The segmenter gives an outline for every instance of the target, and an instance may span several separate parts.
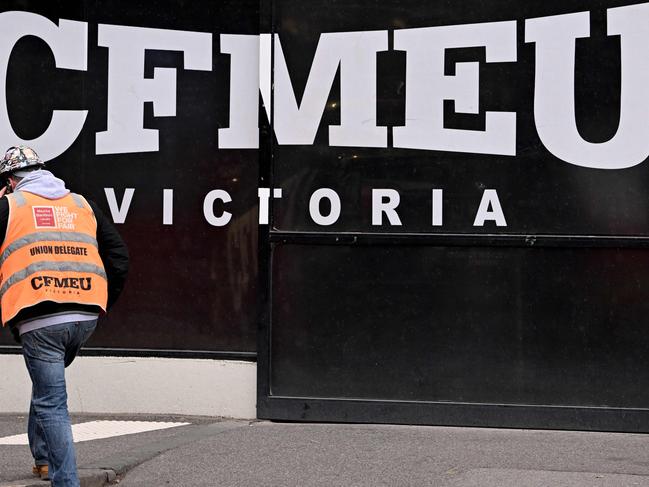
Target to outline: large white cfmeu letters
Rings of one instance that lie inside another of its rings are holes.
[[[313,145],[337,73],[340,77],[340,125],[328,126],[329,146],[387,148],[389,127],[377,126],[377,54],[389,50],[389,30],[321,33],[304,88],[296,91],[279,34],[246,35],[219,34],[220,53],[230,55],[230,98],[229,127],[219,129],[218,142],[220,149],[259,148],[258,118],[260,89],[266,113],[270,113],[271,83],[271,47],[274,47],[273,86],[273,128],[279,145]],[[620,37],[621,95],[619,123],[614,137],[604,142],[586,141],[579,133],[575,110],[575,76],[576,40],[590,37],[590,12],[581,12],[525,20],[525,41],[534,44],[536,54],[534,108],[535,125],[541,141],[550,152],[563,161],[586,168],[621,169],[637,165],[649,157],[649,132],[646,121],[649,114],[649,3],[607,9],[607,35]],[[485,130],[463,130],[444,127],[444,100],[454,101],[456,113],[481,114],[479,62],[459,62],[454,65],[455,75],[445,74],[446,52],[453,48],[484,47],[486,63],[511,63],[517,60],[517,20],[394,30],[394,50],[406,52],[405,91],[405,125],[392,127],[394,148],[506,155],[516,155],[516,113],[503,111],[484,111]],[[96,154],[111,154],[159,151],[159,132],[144,126],[144,104],[151,101],[155,118],[176,115],[176,68],[156,67],[151,78],[144,77],[146,50],[175,51],[183,54],[183,70],[212,71],[212,33],[98,24],[98,46],[108,48],[108,98],[106,130],[96,134]],[[34,140],[21,140],[11,125],[7,102],[6,79],[12,49],[23,36],[38,36],[49,46],[58,68],[87,71],[88,43],[88,23],[60,19],[57,24],[44,17],[30,12],[9,11],[0,13],[0,139],[33,145],[46,161],[63,153],[81,133],[88,110],[53,110],[49,128]]]
[[[41,158],[49,161],[66,151],[78,137],[86,120],[87,110],[53,110],[49,127],[38,137],[32,140],[21,139],[15,132],[11,125],[7,106],[6,81],[10,55],[17,42],[24,36],[31,35],[42,39],[51,49],[57,68],[85,71],[87,67],[87,23],[60,19],[58,26],[47,18],[33,13],[14,11],[0,12],[0,140],[6,143],[15,144],[24,143],[36,148]]]
[[[279,144],[290,145],[306,145],[313,144],[335,76],[340,65],[341,87],[341,97],[340,104],[341,126],[329,126],[329,146],[387,147],[387,128],[376,126],[376,91],[377,53],[388,49],[388,31],[368,31],[364,32],[346,32],[321,34],[301,102],[298,106],[281,44],[278,35],[274,37],[275,58],[274,69],[274,131]]]
[[[299,104],[293,85],[279,36],[266,34],[260,36],[224,34],[220,36],[221,52],[231,56],[230,79],[230,115],[229,128],[219,129],[219,148],[259,148],[258,119],[260,90],[268,118],[270,120],[271,62],[271,38],[275,48],[274,67],[274,104],[273,127],[278,143],[284,145],[310,145],[314,142],[336,74],[340,71],[341,81],[341,98],[340,103],[341,125],[329,127],[329,146],[377,147],[387,147],[387,127],[377,127],[376,105],[377,65],[377,53],[388,49],[388,31],[383,31],[325,33],[320,36],[306,84]]]
[[[575,49],[576,39],[590,37],[590,14],[585,12],[526,20],[525,25],[526,42],[534,42],[536,46],[536,63],[534,113],[536,127],[541,141],[550,152],[562,160],[575,165],[591,168],[606,169],[621,169],[634,166],[644,161],[649,155],[649,48],[649,3],[609,9],[607,13],[607,32],[609,36],[619,35],[621,46],[621,100],[619,124],[616,135],[607,142],[593,143],[584,140],[578,132],[575,116]]]
[[[515,62],[517,58],[516,47],[516,21],[396,30],[394,34],[394,49],[406,51],[406,126],[394,128],[394,147],[446,151],[510,155],[515,155],[516,143],[516,114],[512,112],[485,112],[486,131],[464,130],[444,128],[443,100],[454,100],[457,113],[479,114],[479,64],[475,62],[456,63],[454,76],[447,76],[444,72],[446,48],[486,47],[486,62]]]
[[[220,53],[230,54],[230,94],[229,127],[218,129],[218,147],[224,149],[249,148],[259,148],[259,130],[258,126],[259,108],[259,91],[261,90],[268,116],[270,120],[270,78],[271,74],[270,63],[271,55],[269,33],[261,36],[249,35],[220,34]]]
[[[649,138],[644,121],[649,114],[649,63],[648,46],[649,3],[607,10],[608,36],[619,35],[621,40],[621,101],[619,126],[616,135],[608,142],[590,143],[580,136],[575,118],[575,39],[589,37],[589,11],[527,20],[525,24],[525,42],[536,43],[536,65],[534,111],[536,127],[543,143],[552,154],[569,163],[589,168],[620,169],[637,165],[649,156]],[[444,128],[443,100],[453,100],[458,113],[479,114],[479,62],[456,63],[454,76],[444,73],[446,49],[484,46],[487,63],[517,62],[516,21],[497,22],[394,30],[394,50],[406,51],[406,125],[394,128],[394,147],[415,149],[509,155],[516,155],[516,114],[512,112],[486,111],[484,131]],[[388,31],[322,33],[301,100],[298,104],[279,36],[274,34],[274,130],[279,144],[313,144],[336,73],[341,70],[341,126],[329,126],[329,146],[387,147],[386,127],[376,126],[376,55],[387,49]],[[232,54],[231,100],[245,113],[236,113],[235,104],[231,105],[231,127],[220,131],[219,147],[258,147],[257,123],[258,103],[257,87],[246,76],[260,74],[262,97],[268,113],[270,104],[270,34],[262,34],[261,51],[252,36],[222,36],[222,52]]]
[[[144,102],[153,102],[154,116],[174,116],[176,111],[176,87],[175,68],[155,68],[153,79],[144,78],[145,49],[179,51],[184,53],[184,69],[212,71],[212,33],[206,33],[99,24],[98,29],[98,44],[109,48],[108,97],[107,131],[96,133],[96,154],[104,154],[158,151],[158,130],[144,128]],[[6,78],[10,55],[16,43],[23,37],[29,35],[38,37],[51,48],[57,68],[87,71],[88,23],[59,19],[59,26],[42,16],[30,12],[9,11],[0,13],[0,94],[0,139],[33,146],[45,161],[53,159],[67,150],[81,133],[88,110],[53,110],[50,126],[42,135],[32,140],[24,140],[17,136],[11,125],[7,105]]]
[[[144,78],[145,50],[181,51],[184,56],[184,69],[193,70],[212,71],[212,34],[206,33],[100,24],[98,28],[98,45],[109,48],[108,87],[108,111],[107,130],[96,134],[96,154],[108,154],[159,151],[159,135],[157,129],[144,129],[144,102],[153,102],[153,115],[157,117],[176,116],[176,70],[172,68],[154,68],[153,78]]]

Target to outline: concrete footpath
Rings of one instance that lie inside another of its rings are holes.
[[[72,421],[80,426],[95,420],[177,422],[189,424],[156,430],[77,442],[78,462],[83,486],[123,485],[130,486],[421,486],[522,487],[575,486],[602,487],[649,486],[649,435],[605,433],[377,425],[301,424],[220,420],[216,418],[194,417],[138,416],[74,416]],[[32,462],[27,445],[2,445],[3,438],[24,432],[26,417],[14,415],[0,415],[0,486],[46,486],[50,483],[29,477]]]

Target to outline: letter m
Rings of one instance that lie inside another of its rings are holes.
[[[321,35],[299,106],[294,92],[285,57],[277,33],[274,38],[275,55],[274,68],[274,131],[279,144],[290,145],[308,145],[313,144],[336,74],[340,65],[341,90],[340,111],[341,125],[329,127],[329,144],[333,146],[387,147],[387,128],[376,126],[376,86],[377,52],[388,50],[388,31],[383,31],[327,33]]]

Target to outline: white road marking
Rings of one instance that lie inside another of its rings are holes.
[[[140,421],[92,421],[83,423],[73,424],[72,427],[73,438],[75,443],[113,437],[145,432],[171,428],[191,424],[183,422],[162,422]],[[0,438],[0,445],[28,445],[28,439],[26,433]]]

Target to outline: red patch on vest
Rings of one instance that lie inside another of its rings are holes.
[[[36,228],[56,228],[56,221],[54,212],[53,207],[45,206],[32,206],[34,218]]]

